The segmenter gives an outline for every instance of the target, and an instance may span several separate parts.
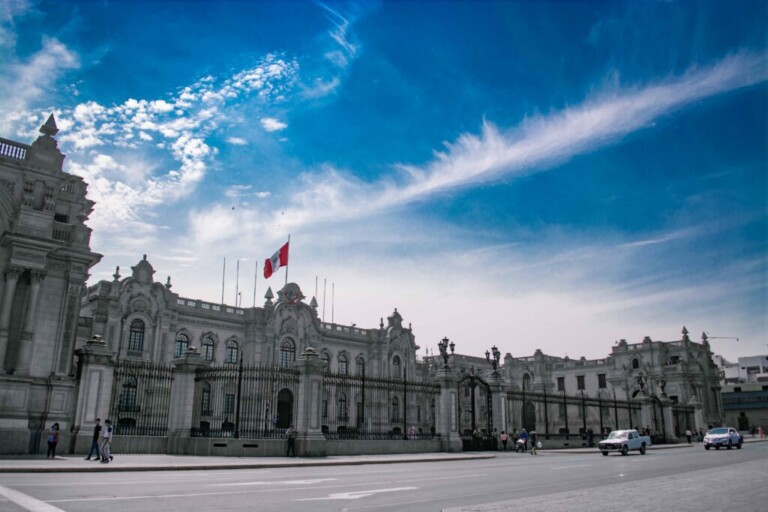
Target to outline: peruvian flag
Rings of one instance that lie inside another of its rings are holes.
[[[265,260],[264,271],[264,277],[268,278],[281,267],[288,265],[289,249],[289,242],[286,242],[271,258]]]

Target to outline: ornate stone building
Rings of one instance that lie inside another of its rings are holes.
[[[76,395],[73,360],[81,297],[89,268],[99,261],[100,256],[89,249],[91,231],[85,224],[94,204],[86,198],[87,184],[80,178],[62,171],[64,156],[58,149],[54,136],[58,131],[52,114],[40,130],[41,136],[29,146],[0,138],[0,269],[4,278],[0,284],[0,452],[32,450],[40,441],[40,434],[49,418],[67,417],[74,406]]]
[[[71,451],[86,450],[94,418],[113,418],[123,451],[188,453],[271,454],[280,453],[279,433],[292,422],[300,429],[299,453],[314,454],[452,450],[468,447],[466,434],[528,428],[566,446],[592,432],[617,427],[644,426],[671,442],[681,430],[722,422],[718,377],[706,336],[700,343],[691,341],[685,328],[679,341],[665,342],[645,339],[640,343],[617,342],[606,358],[594,360],[549,356],[539,351],[528,357],[504,356],[495,348],[485,359],[446,352],[443,356],[416,357],[419,345],[397,309],[370,329],[321,322],[315,298],[308,299],[294,282],[266,295],[262,307],[242,308],[181,297],[173,291],[170,278],[158,281],[146,255],[124,277],[117,268],[113,278],[85,287],[89,268],[101,259],[89,247],[90,229],[84,224],[94,204],[86,199],[86,183],[62,171],[63,158],[53,138],[57,130],[52,116],[41,129],[42,134],[31,146],[0,139],[0,268],[4,276],[0,290],[0,453],[35,453],[44,441],[42,433],[53,420],[61,423],[63,444]],[[404,435],[419,442],[392,444]],[[250,437],[262,440],[258,444],[241,440]]]

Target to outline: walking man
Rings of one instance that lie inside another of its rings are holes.
[[[110,452],[110,447],[113,434],[113,428],[109,419],[105,420],[104,431],[102,435],[101,450],[101,463],[109,463],[113,458]]]
[[[100,460],[99,440],[101,431],[100,419],[96,417],[95,424],[93,434],[92,443],[88,455],[84,460],[91,460],[91,456],[94,455],[96,456],[96,460]]]
[[[296,457],[295,448],[295,441],[297,436],[297,432],[292,423],[286,432],[286,436],[288,440],[287,456],[291,456]]]

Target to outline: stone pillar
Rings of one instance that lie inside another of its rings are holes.
[[[664,437],[667,442],[674,442],[678,440],[674,429],[674,415],[672,405],[672,403],[664,393],[659,399],[661,405],[663,420],[664,431],[663,433]]]
[[[696,396],[694,396],[689,400],[688,405],[694,408],[693,428],[695,428],[697,432],[701,429],[707,430],[708,425],[706,423],[703,413],[703,406]]]
[[[494,372],[490,377],[489,382],[492,398],[492,410],[493,414],[492,427],[499,435],[503,431],[508,431],[507,424],[507,412],[506,407],[507,405],[505,388],[502,379],[498,372]]]
[[[441,437],[441,449],[445,452],[459,452],[463,450],[462,442],[458,428],[459,418],[457,417],[458,411],[458,398],[457,381],[450,368],[444,368],[438,371],[436,381],[440,384],[441,390],[439,399],[437,416],[438,428],[438,432]]]
[[[323,377],[325,366],[316,350],[312,347],[307,347],[293,366],[300,371],[300,379],[297,400],[297,413],[294,425],[298,433],[296,444],[296,451],[299,456],[321,457],[326,455],[326,441],[322,432],[321,417],[321,410]]]
[[[650,396],[649,396],[643,392],[638,396],[637,401],[641,404],[640,413],[640,425],[632,425],[633,428],[643,429],[647,426],[651,427],[650,426],[654,424],[653,419],[653,401]]]
[[[207,367],[210,363],[203,358],[195,347],[189,347],[180,357],[172,361],[174,368],[174,377],[171,389],[169,419],[168,428],[169,436],[182,437],[189,437],[191,433],[195,394],[195,378],[197,369]]]
[[[35,338],[34,334],[37,317],[37,309],[42,281],[45,275],[43,272],[35,271],[31,271],[31,291],[27,308],[16,369],[15,373],[19,375],[29,375],[31,370],[31,366],[34,349]]]
[[[77,452],[87,451],[90,446],[95,419],[99,418],[103,423],[108,417],[110,406],[114,372],[114,362],[112,358],[112,354],[100,336],[93,336],[83,347],[75,352],[78,359],[78,381],[77,400],[73,435],[77,437],[74,449]]]
[[[0,374],[5,374],[5,359],[9,335],[9,329],[10,319],[17,283],[22,273],[22,269],[15,267],[11,267],[5,270],[5,277],[6,281],[2,301],[0,312]]]

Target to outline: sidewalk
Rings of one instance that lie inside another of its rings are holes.
[[[1,456],[0,461],[0,473],[82,472],[211,470],[218,469],[249,469],[295,467],[309,467],[378,464],[409,463],[481,459],[488,459],[500,456],[508,457],[526,456],[509,451],[505,452],[429,453],[411,454],[340,456],[318,458],[258,457],[233,457],[169,455],[157,454],[146,455],[132,454],[117,454],[111,463],[103,464],[93,460],[85,461],[83,455],[64,455],[52,460],[47,459],[42,455]],[[540,456],[563,454],[586,455],[597,455],[600,451],[596,447],[549,450],[545,449],[539,450]],[[703,449],[702,443],[678,444],[651,446],[648,451],[676,449]],[[768,439],[745,438],[744,443],[768,442]]]

